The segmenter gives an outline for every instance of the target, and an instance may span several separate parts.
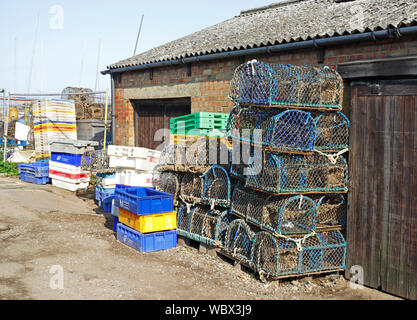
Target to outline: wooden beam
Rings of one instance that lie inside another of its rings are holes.
[[[417,56],[410,57],[391,58],[383,59],[365,60],[343,63],[342,63],[337,66],[337,70],[344,79],[346,79],[376,77],[401,76],[417,76]]]

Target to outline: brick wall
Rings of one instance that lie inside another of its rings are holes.
[[[228,98],[230,82],[234,71],[241,61],[237,58],[231,59],[197,63],[191,64],[191,76],[187,76],[187,67],[183,65],[159,68],[154,69],[151,79],[149,70],[136,71],[122,73],[119,80],[115,78],[116,138],[115,144],[120,145],[134,145],[134,112],[130,99],[151,99],[162,98],[191,97],[191,108],[193,113],[203,111],[229,113],[234,104]],[[417,55],[417,40],[387,40],[383,41],[354,44],[327,48],[323,64],[335,69],[339,63],[361,60]],[[318,60],[317,49],[306,49],[276,54],[269,54],[245,57],[244,61],[255,59],[268,63],[278,63],[300,65],[318,66]]]

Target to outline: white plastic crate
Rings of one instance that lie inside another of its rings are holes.
[[[158,157],[149,157],[149,156],[145,158],[125,157],[109,156],[109,168],[118,168],[133,169],[145,171],[153,171],[156,166],[159,162],[160,156],[157,154]]]
[[[89,182],[73,183],[68,182],[60,180],[54,179],[52,179],[52,185],[55,187],[67,190],[74,192],[78,190],[84,189],[88,188]]]
[[[115,146],[111,145],[107,147],[107,152],[108,156],[125,157],[141,158],[146,159],[150,157],[159,159],[161,154],[161,152],[155,150],[144,148],[137,147],[119,146]]]
[[[116,184],[118,184],[116,178],[117,177],[112,177],[114,178],[105,178],[101,179],[100,184],[103,188],[115,188]]]
[[[76,184],[87,183],[87,187],[90,181],[90,175],[87,176],[89,177],[77,179],[73,179],[65,177],[59,175],[51,174],[50,172],[49,177],[49,178],[61,181],[67,183],[72,184]]]
[[[117,184],[126,185],[126,186],[149,187],[153,187],[153,173],[151,172],[143,172],[135,170],[117,169],[116,170],[116,178]]]
[[[79,174],[84,171],[82,171],[80,166],[76,166],[58,162],[53,161],[49,161],[49,169],[65,173],[70,174]]]

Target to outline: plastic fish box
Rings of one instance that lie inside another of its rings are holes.
[[[100,201],[109,197],[113,195],[114,195],[115,189],[116,188],[104,188],[101,186],[96,186],[96,200]]]
[[[82,156],[81,154],[77,154],[61,153],[51,152],[51,161],[53,161],[67,164],[76,166],[80,166],[81,164]]]
[[[112,204],[114,197],[114,195],[111,196],[99,201],[99,207],[106,212],[111,212],[112,210]]]
[[[175,248],[177,245],[177,232],[175,231],[159,232],[147,234],[143,234],[128,227],[123,225],[122,223],[118,223],[117,228],[117,240],[143,253],[164,250]]]
[[[58,171],[69,174],[78,174],[82,173],[81,167],[58,162],[52,161],[50,161],[49,164],[49,169],[52,170]]]
[[[52,178],[52,185],[58,188],[59,188],[74,192],[78,190],[85,189],[87,189],[89,184],[89,182],[85,182],[73,183],[65,181],[59,180]]]
[[[173,200],[173,194],[166,193],[149,188],[137,187],[139,188],[131,188],[124,190],[115,190],[115,205],[120,208],[135,214],[138,215],[144,215],[170,212],[174,211]]]
[[[119,209],[119,222],[143,234],[147,233],[165,231],[170,230],[174,230],[177,228],[177,224],[176,217],[177,215],[175,211],[172,212],[140,216],[134,214],[123,209]]]
[[[31,163],[19,164],[18,167],[19,173],[24,173],[38,177],[36,178],[48,177],[49,173],[49,167],[48,163],[44,162],[37,162],[35,163]]]
[[[48,177],[36,177],[33,175],[22,172],[21,174],[20,172],[20,180],[21,180],[25,182],[33,183],[35,184],[42,185],[46,184],[50,182],[50,178]]]
[[[151,172],[142,172],[134,170],[125,170],[117,168],[116,170],[116,174],[115,178],[116,184],[139,187],[152,187],[153,185],[153,173]]]
[[[118,222],[119,224],[118,218],[117,216],[114,216],[113,221],[113,231],[117,232],[117,228]]]
[[[76,174],[67,173],[50,169],[49,168],[49,173],[50,175],[59,176],[70,179],[80,180],[84,179],[82,180],[88,179],[91,175],[91,173],[89,172],[83,172]]]

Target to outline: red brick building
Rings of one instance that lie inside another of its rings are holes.
[[[228,97],[230,81],[237,66],[252,59],[272,63],[318,66],[326,65],[339,71],[345,81],[344,111],[352,122],[350,150],[351,193],[349,197],[349,247],[348,266],[356,264],[364,266],[367,285],[403,296],[417,298],[417,244],[417,187],[416,183],[417,141],[417,2],[413,0],[288,0],[265,7],[244,11],[240,15],[211,27],[111,65],[103,73],[111,74],[114,103],[114,140],[117,145],[154,147],[153,136],[157,129],[169,126],[169,119],[179,115],[203,111],[228,113],[234,105]]]

